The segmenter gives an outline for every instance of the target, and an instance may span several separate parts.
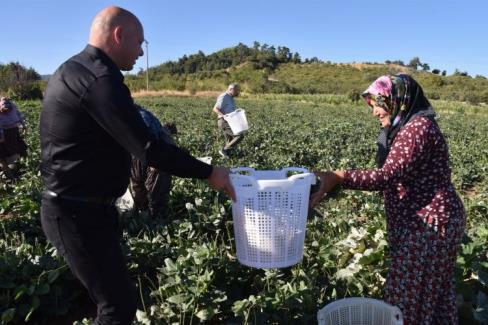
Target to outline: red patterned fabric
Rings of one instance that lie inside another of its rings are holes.
[[[419,116],[413,119],[397,134],[385,163],[381,169],[369,170],[351,170],[345,172],[344,188],[383,191],[385,203],[391,261],[391,266],[386,282],[385,299],[388,303],[398,306],[404,314],[405,324],[457,324],[457,315],[454,273],[456,257],[464,230],[466,214],[462,203],[451,184],[448,149],[444,137],[435,123],[427,118]]]

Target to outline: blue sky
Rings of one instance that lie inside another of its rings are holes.
[[[456,68],[473,76],[480,74],[488,77],[488,1],[416,0],[409,1],[295,0],[270,1],[262,0],[230,1],[194,0],[131,0],[120,1],[90,0],[73,1],[63,0],[3,0],[1,4],[2,22],[0,33],[0,64],[17,61],[28,67],[32,67],[42,74],[50,74],[66,59],[83,49],[87,41],[90,24],[95,14],[108,5],[118,5],[131,11],[139,17],[144,26],[146,38],[149,42],[149,65],[153,66],[201,50],[206,54],[242,43],[252,46],[254,41],[276,46],[286,46],[304,58],[317,57],[322,60],[336,62],[383,62],[387,60],[402,60],[407,64],[415,55],[432,67],[452,73]],[[139,59],[133,71],[145,66],[145,57]]]

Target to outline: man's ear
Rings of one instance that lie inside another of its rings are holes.
[[[120,44],[122,40],[123,29],[122,26],[118,26],[113,30],[113,34],[114,40],[116,44]]]

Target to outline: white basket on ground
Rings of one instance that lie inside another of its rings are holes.
[[[297,264],[302,259],[311,184],[315,184],[315,175],[306,169],[293,167],[275,171],[269,170],[260,171],[245,167],[233,168],[230,177],[236,193],[237,201],[232,203],[232,209],[237,256],[240,263],[254,268],[282,268]],[[300,173],[293,175],[288,177],[288,173]]]
[[[246,117],[245,110],[239,108],[234,111],[230,113],[224,115],[224,120],[227,121],[234,135],[238,135],[243,133],[247,131],[249,128],[248,122]]]
[[[327,305],[318,312],[317,317],[319,325],[403,325],[403,318],[401,310],[397,306],[392,306],[383,301],[370,298],[365,298],[356,297],[352,298],[346,298],[335,301]]]

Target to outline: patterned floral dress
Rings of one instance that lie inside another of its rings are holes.
[[[391,264],[386,283],[385,299],[388,303],[398,306],[403,312],[405,324],[458,324],[454,275],[456,257],[464,231],[466,214],[462,203],[451,184],[448,150],[445,140],[437,125],[427,118],[418,116],[414,118],[400,130],[393,143],[385,163],[381,169],[369,170],[351,170],[345,172],[344,188],[383,191],[386,211]]]

